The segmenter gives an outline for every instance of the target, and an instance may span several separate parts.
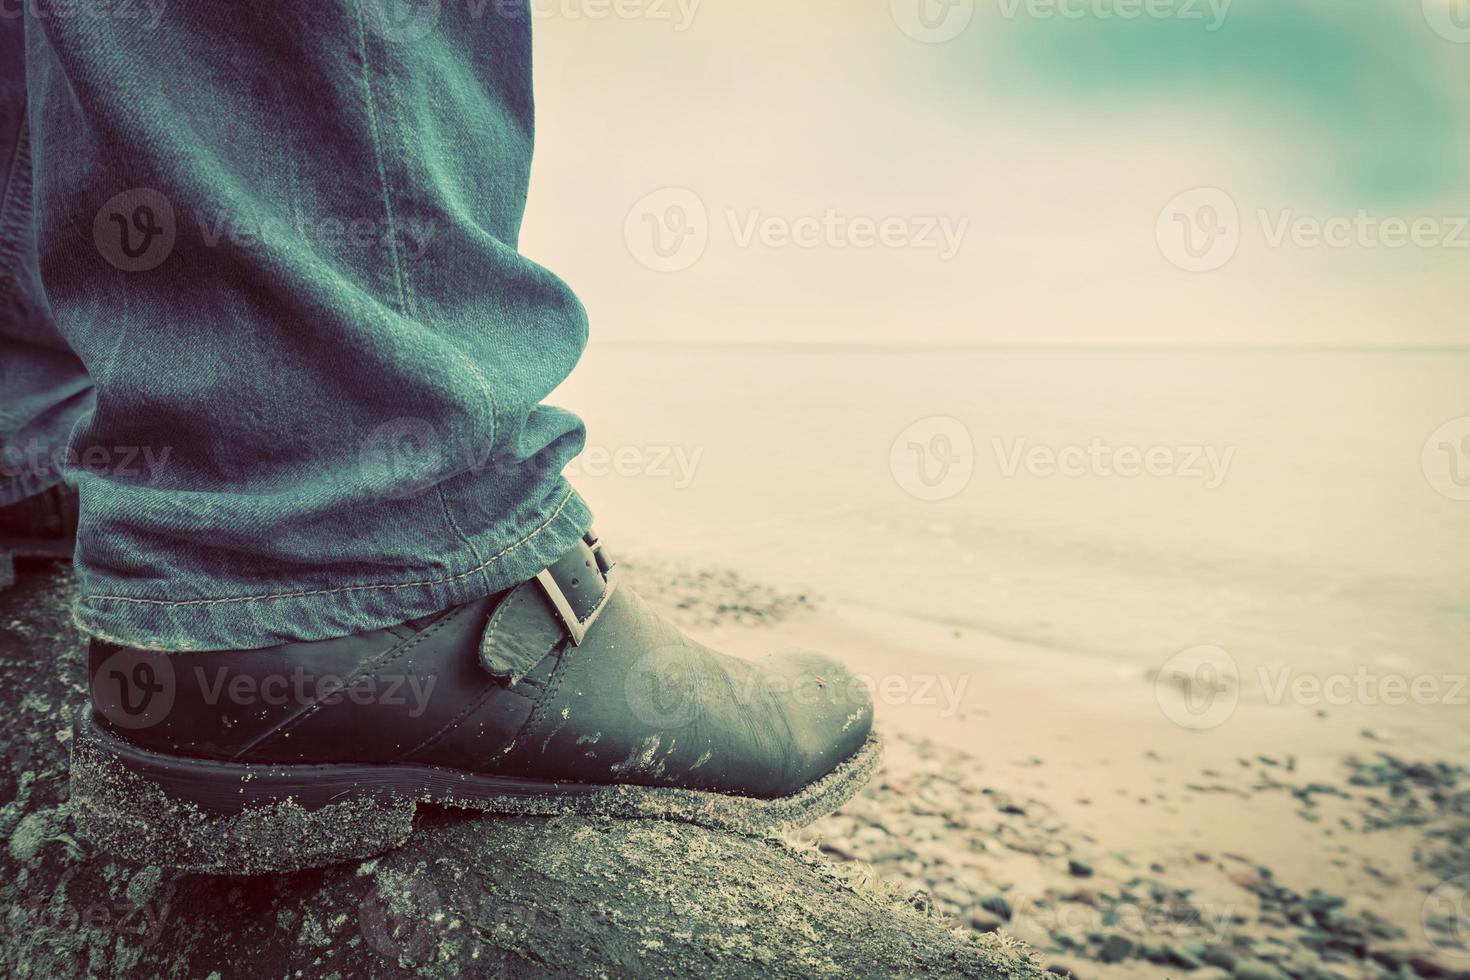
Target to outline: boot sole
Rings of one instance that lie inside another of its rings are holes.
[[[677,821],[745,834],[761,834],[803,826],[838,809],[861,789],[881,762],[881,742],[877,735],[830,773],[787,797],[763,799],[676,788],[549,782],[478,774],[430,766],[334,764],[292,765],[233,763],[179,757],[140,749],[99,728],[89,711],[82,711],[72,730],[71,807],[78,833],[104,849],[131,861],[211,874],[252,874],[293,871],[371,857],[403,845],[411,834],[417,805],[432,804],[514,816],[576,815]]]

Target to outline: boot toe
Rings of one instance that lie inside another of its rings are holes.
[[[840,662],[826,655],[808,651],[793,651],[769,657],[764,668],[791,735],[782,796],[821,778],[852,757],[863,747],[871,732],[874,712],[871,694],[863,681]]]

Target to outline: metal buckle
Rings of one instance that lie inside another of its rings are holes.
[[[590,629],[605,608],[615,589],[614,567],[602,556],[601,544],[594,538],[586,542],[593,554],[596,566],[603,579],[605,588],[597,603],[587,616],[579,619],[565,594],[548,569],[539,573],[536,578],[548,600],[561,620],[573,644],[581,646]]]
[[[588,531],[584,536],[583,540],[592,552],[596,566],[606,579],[614,564],[605,556],[602,544],[594,532]]]

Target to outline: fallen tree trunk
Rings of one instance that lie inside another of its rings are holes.
[[[104,975],[203,977],[258,976],[638,976],[1038,977],[1039,971],[1005,953],[994,938],[958,933],[880,888],[862,885],[821,856],[782,843],[655,821],[484,818],[443,811],[424,814],[408,846],[370,861],[283,876],[219,879],[134,866],[91,851],[72,836],[67,806],[67,744],[71,714],[84,703],[81,644],[66,611],[72,580],[55,571],[27,576],[0,597],[0,662],[4,683],[0,730],[8,764],[0,772],[0,830],[8,843],[3,855],[4,944],[0,972],[14,977]]]

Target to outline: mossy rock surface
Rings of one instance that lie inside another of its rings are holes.
[[[66,803],[70,715],[85,702],[81,640],[69,623],[70,577],[62,572],[41,570],[0,595],[0,733],[6,762],[0,768],[0,900],[4,913],[0,974],[16,977],[127,976],[189,977],[542,976],[635,977],[1041,977],[1046,975],[1001,949],[993,938],[958,932],[879,887],[864,886],[837,863],[783,843],[659,821],[476,817],[448,811],[424,810],[408,846],[373,860],[290,875],[235,878],[177,874],[98,855],[75,837]]]

